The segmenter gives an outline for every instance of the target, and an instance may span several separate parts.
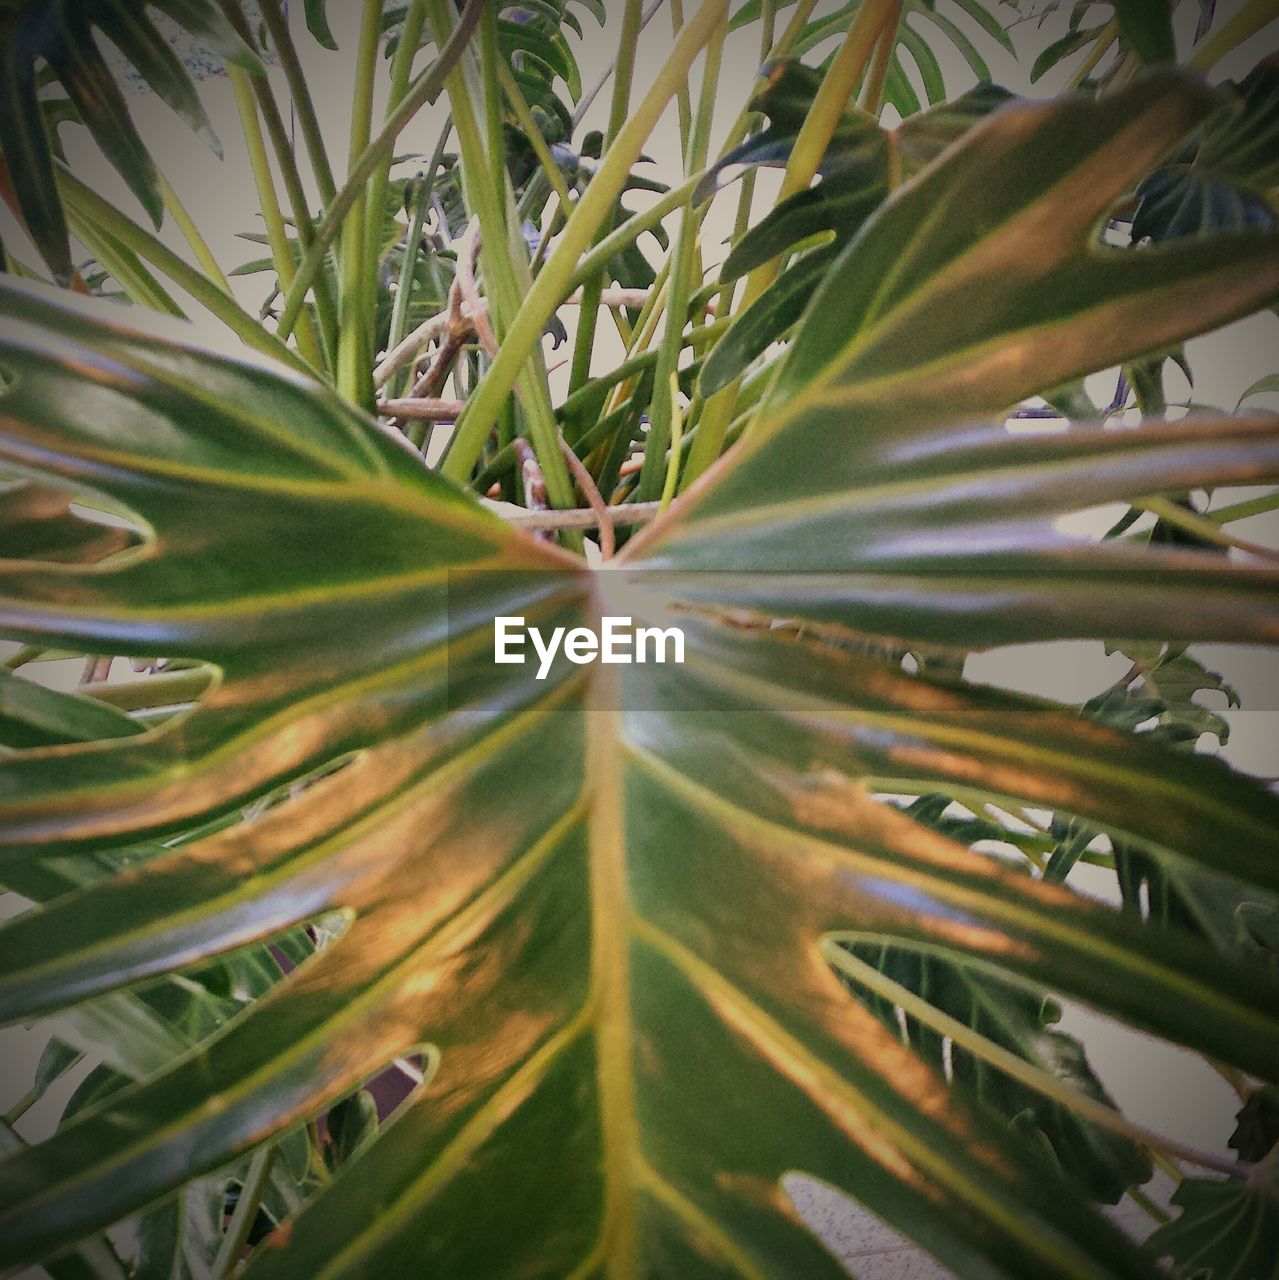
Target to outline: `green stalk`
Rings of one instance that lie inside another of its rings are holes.
[[[889,15],[885,20],[877,41],[867,75],[860,104],[861,108],[869,114],[878,117],[887,76],[892,60],[903,8],[903,0],[890,0]]]
[[[233,298],[148,232],[100,197],[59,163],[57,169],[57,181],[64,201],[92,224],[104,230],[140,258],[149,263],[190,295],[251,348],[296,370],[313,377],[312,369],[276,335],[269,332]]]
[[[628,114],[634,75],[635,56],[643,20],[641,0],[626,0],[619,40],[610,111],[602,156],[607,156],[625,124]],[[582,286],[582,303],[579,313],[569,383],[570,394],[589,381],[591,359],[594,349],[600,296],[604,282],[602,267],[599,272],[585,277]]]
[[[266,75],[252,76],[252,87],[288,199],[301,247],[304,253],[312,241],[311,212],[298,170],[291,137],[285,127],[279,106]],[[337,310],[326,279],[320,279],[315,288],[316,310],[326,346],[331,352],[336,345],[338,328]],[[256,42],[237,0],[219,0],[220,7],[241,39],[251,48],[256,48]]]
[[[699,172],[666,194],[650,208],[634,215],[608,235],[599,239],[593,248],[577,263],[568,283],[568,293],[583,285],[587,278],[597,273],[618,253],[625,249],[645,232],[655,227],[667,216],[687,204],[699,184],[706,177],[705,172]]]
[[[259,1149],[253,1156],[240,1191],[236,1206],[211,1269],[214,1280],[224,1280],[234,1272],[239,1263],[261,1204],[262,1197],[268,1182],[275,1156],[274,1144]]]
[[[500,171],[500,186],[475,105],[478,96],[486,114],[488,97],[501,91],[498,83],[482,84],[475,75],[474,58],[464,53],[446,80],[461,155],[463,188],[468,207],[478,218],[481,237],[481,253],[487,296],[497,335],[505,346],[506,334],[529,285],[526,260],[523,274],[517,268],[516,252],[523,254],[523,246],[514,244],[520,232],[506,216],[510,195],[504,165]],[[540,357],[540,347],[533,344],[516,374],[521,406],[528,419],[528,433],[544,477],[550,502],[556,507],[573,506],[574,487],[561,452],[545,374]],[[441,40],[451,6],[447,0],[430,0],[430,19],[437,38]],[[504,396],[489,424],[490,431],[507,407]],[[478,442],[481,449],[488,433]]]
[[[422,180],[415,192],[413,208],[398,278],[388,339],[388,350],[394,350],[403,339],[407,328],[416,260],[421,242],[435,167],[433,162],[430,171]],[[403,384],[401,376],[397,374],[388,390],[391,399],[397,394],[396,387]]]
[[[1279,551],[1247,540],[1238,538],[1224,531],[1219,523],[1213,519],[1187,510],[1176,503],[1162,497],[1152,497],[1133,502],[1134,506],[1155,515],[1158,519],[1182,529],[1206,541],[1219,546],[1244,550],[1261,558],[1279,561]]]
[[[376,311],[377,269],[382,249],[382,221],[393,154],[389,152],[377,162],[369,184],[365,236],[366,286],[365,306],[369,315]],[[420,44],[425,20],[425,0],[411,0],[406,13],[402,32],[392,63],[386,119],[390,118],[406,96],[410,88],[412,65]]]
[[[257,104],[247,73],[232,65],[227,68],[236,103],[247,153],[256,188],[271,255],[281,291],[286,291],[294,278],[296,266],[270,168],[265,142],[259,120]],[[301,319],[296,335],[299,353],[318,372],[324,372],[326,364],[312,317],[308,312]]]
[[[343,224],[340,253],[341,278],[340,323],[337,369],[337,390],[350,402],[371,411],[374,407],[374,390],[372,384],[371,318],[366,309],[366,255],[365,222],[367,211],[367,193],[362,180]],[[355,173],[359,157],[371,141],[372,105],[382,10],[381,0],[363,0],[348,151],[348,183]]]
[[[504,191],[507,186],[505,143],[501,105],[502,98],[499,67],[504,65],[498,47],[498,5],[490,4],[486,6],[481,20],[480,39],[485,134],[492,188],[496,192]],[[504,219],[505,209],[499,204]]]
[[[1220,26],[1215,32],[1211,32],[1192,54],[1188,61],[1188,66],[1206,73],[1250,36],[1279,18],[1279,13],[1274,0],[1247,0],[1240,10]]]
[[[696,426],[683,476],[685,488],[699,477],[718,457],[722,451],[734,416],[741,388],[740,380],[711,396],[692,417]],[[815,5],[815,0],[801,0],[780,38],[772,45],[763,61],[784,56],[799,38]],[[753,200],[755,175],[753,171],[744,177],[734,238],[740,238],[749,223],[750,204]],[[748,107],[739,116],[721,152],[725,154],[746,137],[755,115]],[[736,289],[736,282],[722,295],[720,317],[727,317]]]
[[[534,151],[549,186],[558,199],[563,210],[568,211],[573,201],[561,170],[555,160],[518,84],[505,62],[499,60],[496,65],[496,72],[504,95]]]
[[[612,387],[655,365],[659,354],[657,350],[651,349],[629,357],[608,372],[592,380],[572,396],[565,399],[559,407],[561,414],[571,415]],[[682,336],[683,344],[696,350],[704,346],[707,342],[723,333],[727,327],[727,323],[716,321],[691,329]]]
[[[326,206],[332,202],[336,193],[335,181],[308,83],[286,20],[282,11],[282,0],[268,0],[260,6],[263,18],[282,66],[321,200]]]
[[[308,291],[315,285],[318,290],[327,252],[338,235],[344,231],[348,214],[363,195],[366,183],[383,157],[390,154],[400,133],[426,102],[434,100],[443,87],[447,73],[463,50],[477,21],[483,0],[469,0],[457,27],[433,63],[417,78],[401,103],[389,117],[378,135],[366,148],[350,171],[343,187],[329,206],[300,265],[292,287],[286,296],[277,328],[286,337],[296,324]]]
[[[677,374],[672,372],[668,390],[668,396],[670,407],[670,456],[661,493],[659,511],[665,511],[670,504],[676,492],[679,475],[683,441],[683,423],[678,401],[679,390]]]
[[[232,293],[232,286],[187,209],[163,174],[157,171],[157,176],[165,209],[171,215],[201,267],[213,282],[225,292]]]
[[[651,501],[661,494],[664,477],[669,477],[665,459],[678,409],[677,399],[666,391],[673,385],[678,388],[677,373],[691,294],[695,288],[694,275],[701,273],[697,269],[699,235],[704,212],[689,205],[684,208],[677,234],[667,302],[666,321],[654,378],[654,398],[650,408],[644,463],[636,488],[636,501]],[[685,159],[686,172],[705,168],[727,25],[727,18],[715,30],[707,49],[706,62],[697,114],[691,129]]]
[[[687,155],[693,126],[691,100],[687,80],[676,94],[680,133],[681,150]],[[684,21],[682,0],[670,0],[672,39],[677,38]]]
[[[758,172],[752,167],[742,178],[733,234],[733,244],[742,238],[749,226]],[[776,0],[763,0],[761,18],[760,62],[763,66],[769,59],[775,38]],[[720,293],[721,314],[729,314],[736,281]],[[762,118],[755,115],[756,123]]]
[[[848,103],[856,92],[874,51],[876,43],[898,0],[863,0],[840,48],[825,75],[792,148],[777,199],[777,205],[810,186],[817,173],[831,138]],[[756,268],[748,278],[742,306],[748,308],[777,276],[777,259]]]
[[[215,670],[205,663],[191,668],[177,671],[168,671],[138,680],[114,682],[97,682],[82,684],[75,690],[78,694],[127,712],[164,707],[173,707],[197,701],[209,688],[215,676]]]
[[[1117,38],[1119,30],[1118,19],[1112,19],[1099,33],[1090,52],[1070,79],[1067,88],[1071,90],[1078,89],[1088,78]]]
[[[1225,524],[1272,511],[1279,508],[1279,492],[1272,492],[1257,497],[1204,513],[1204,517],[1219,525]]]
[[[83,218],[73,208],[67,208],[68,224],[72,233],[115,280],[120,284],[131,301],[146,309],[184,319],[185,313],[143,264],[138,257],[101,227]]]
[[[729,0],[706,0],[684,29],[644,100],[627,119],[566,224],[559,243],[532,284],[505,337],[497,358],[469,401],[457,425],[453,445],[441,468],[444,474],[464,485],[527,357],[539,346],[544,328],[566,296],[579,259],[607,219],[646,140],[702,47],[709,41],[727,9]]]

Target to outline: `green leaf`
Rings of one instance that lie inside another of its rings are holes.
[[[1147,1242],[1147,1249],[1156,1258],[1172,1258],[1175,1275],[1183,1280],[1272,1280],[1279,1272],[1279,1197],[1270,1175],[1256,1179],[1221,1181],[1185,1179],[1173,1194],[1172,1203],[1182,1210],[1177,1218],[1159,1228]]]
[[[378,1129],[378,1112],[376,1103],[370,1091],[360,1090],[340,1102],[328,1112],[327,1123],[329,1143],[325,1150],[325,1162],[332,1172],[353,1158],[365,1147],[375,1139]]]
[[[1279,237],[1272,232],[1230,235],[1124,252],[1099,245],[1096,231],[1113,200],[1216,105],[1213,97],[1188,77],[1161,72],[1094,103],[1077,97],[1042,107],[1016,103],[998,111],[897,192],[848,244],[818,290],[744,445],[689,499],[647,553],[663,569],[717,572],[717,601],[777,616],[803,616],[909,642],[978,647],[1009,642],[1011,617],[1023,641],[1059,634],[1177,639],[1178,616],[1262,641],[1273,637],[1273,571],[1253,568],[1221,575],[1212,558],[1175,550],[1137,561],[1126,546],[1083,549],[1049,523],[1068,492],[1071,505],[1197,487],[1208,473],[1173,462],[1180,449],[1198,450],[1185,426],[1011,436],[1001,427],[980,424],[1020,400],[1185,338],[1262,306],[1279,291]],[[1200,460],[1226,462],[1228,434],[1242,425],[1214,428]],[[1252,473],[1270,445],[1239,442],[1237,475]],[[728,570],[770,568],[732,589]],[[1151,459],[1144,477],[1130,471],[1124,457]],[[1250,430],[1269,435],[1275,423],[1259,419]],[[963,432],[945,425],[958,419],[976,423]],[[1208,592],[1189,607],[1195,582]]]
[[[1256,1163],[1262,1161],[1279,1144],[1279,1091],[1267,1086],[1253,1091],[1238,1114],[1236,1127],[1228,1143],[1237,1152],[1241,1160]]]
[[[833,249],[825,247],[811,252],[793,264],[751,307],[737,315],[728,331],[712,350],[702,370],[698,384],[700,394],[706,397],[729,385],[745,371],[753,361],[771,345],[785,338],[801,316],[815,287],[823,278],[836,253]]]
[[[1265,376],[1252,383],[1243,393],[1240,398],[1239,403],[1258,395],[1279,392],[1279,373]]]
[[[1088,1005],[1245,1072],[1272,1078],[1279,1055],[1279,978],[1264,965],[1014,870],[925,827],[881,797],[941,793],[1046,807],[1141,843],[1159,859],[1279,890],[1279,801],[1254,779],[1040,701],[999,693],[773,627],[774,618],[817,618],[874,636],[991,645],[1074,635],[1275,640],[1277,575],[1185,548],[1079,543],[1056,532],[1055,518],[1113,500],[1279,477],[1279,431],[1271,416],[1011,436],[989,419],[1019,399],[1243,315],[1275,289],[1274,237],[1240,237],[1110,255],[1093,242],[1107,207],[1201,120],[1214,100],[1192,81],[1160,75],[1102,99],[1000,110],[900,189],[849,244],[813,303],[747,441],[604,572],[516,534],[322,386],[136,331],[123,312],[0,281],[16,323],[0,331],[4,418],[0,464],[62,489],[106,495],[147,531],[141,553],[58,573],[24,560],[0,565],[0,629],[31,644],[209,661],[220,677],[187,716],[139,736],[26,750],[0,761],[0,872],[181,838],[182,842],[48,901],[0,929],[0,1014],[19,1020],[60,1009],[130,1019],[161,977],[198,975],[216,960],[340,913],[345,931],[186,1052],[78,1114],[48,1142],[0,1163],[0,1261],[20,1265],[156,1202],[324,1112],[400,1055],[423,1051],[439,1063],[417,1098],[250,1260],[246,1276],[690,1274],[837,1277],[844,1271],[800,1223],[780,1181],[797,1170],[844,1189],[959,1273],[996,1277],[1158,1274],[1126,1238],[844,988],[825,956],[839,938],[875,939]],[[540,626],[580,626],[618,604],[642,621],[685,627],[686,662],[590,672],[563,661],[541,682],[526,667],[491,662],[494,617],[523,613]],[[195,1015],[221,1008],[212,979]],[[251,821],[227,820],[268,795]]]
[[[74,510],[70,495],[53,487],[25,481],[0,481],[0,538],[9,556],[55,563],[96,563],[136,543],[132,530],[91,519],[87,512]]]
[[[1066,57],[1094,42],[1106,28],[1104,24],[1099,27],[1074,29],[1050,44],[1039,54],[1031,69],[1030,82],[1035,83]]]
[[[216,151],[218,143],[186,70],[144,9],[124,0],[15,0],[0,17],[0,96],[6,107],[0,114],[0,140],[27,227],[51,270],[64,282],[72,275],[67,228],[54,178],[49,137],[38,96],[37,63],[43,60],[68,93],[80,119],[158,227],[164,210],[153,163],[133,125],[126,103],[96,43],[95,32],[105,36],[120,50],[155,93],[189,123]],[[260,71],[256,56],[240,42],[212,0],[155,0],[153,6],[229,60]]]
[[[853,107],[846,111],[823,156],[820,182],[780,203],[733,245],[720,274],[724,281],[734,280],[813,236],[829,235],[831,244],[792,263],[749,310],[735,317],[732,328],[710,355],[699,389],[705,397],[734,381],[768,346],[784,337],[841,249],[886,199],[893,183],[916,174],[970,128],[1010,98],[1006,92],[989,86],[973,90],[955,101],[908,118],[896,131],[888,132]],[[729,153],[713,168],[699,190],[701,195],[715,189],[720,174],[731,165],[785,164],[821,76],[798,63],[781,62],[770,69],[768,81],[753,106],[770,116],[769,126]]]
[[[1115,0],[1115,9],[1122,37],[1145,64],[1172,63],[1177,59],[1172,21],[1172,0]]]
[[[13,749],[52,745],[141,732],[141,726],[119,711],[91,699],[50,690],[6,671],[0,670],[0,747]]]
[[[338,47],[327,19],[327,0],[304,0],[305,17],[308,29],[313,37],[324,47],[335,51]]]
[[[1,931],[9,1013],[106,993],[262,937],[323,910],[347,909],[352,927],[199,1051],[77,1115],[52,1141],[3,1165],[7,1256],[29,1256],[171,1191],[330,1103],[393,1057],[427,1040],[438,1047],[445,1072],[293,1226],[286,1249],[264,1249],[255,1272],[321,1275],[342,1240],[344,1264],[394,1271],[409,1250],[461,1275],[519,1268],[564,1274],[598,1253],[659,1259],[707,1250],[727,1272],[838,1275],[840,1269],[796,1223],[776,1183],[792,1167],[844,1185],[952,1264],[992,1257],[1003,1273],[1066,1271],[1090,1257],[1126,1274],[1145,1274],[1122,1240],[1066,1193],[1027,1176],[1017,1144],[940,1099],[946,1084],[845,995],[827,966],[803,958],[827,924],[896,926],[898,909],[864,894],[884,877],[923,890],[918,921],[942,942],[955,908],[1012,921],[1028,888],[994,877],[982,858],[944,870],[930,836],[838,791],[829,796],[847,829],[829,827],[819,805],[797,831],[795,764],[820,747],[787,691],[707,751],[684,714],[704,677],[649,686],[642,717],[586,706],[578,679],[538,683],[487,661],[488,622],[496,611],[580,617],[583,572],[510,535],[320,388],[130,335],[117,312],[92,320],[59,297],[23,292],[24,336],[6,335],[12,442],[61,483],[103,485],[155,531],[146,569],[113,574],[114,620],[104,626],[99,584],[81,576],[72,597],[44,601],[38,575],[7,575],[5,625],[29,632],[81,630],[203,652],[222,667],[222,681],[173,735],[14,757],[0,771],[11,848],[72,851],[187,826],[330,760],[357,756],[248,825],[228,827],[50,904]],[[1254,1062],[1263,1028],[1230,1005],[1225,975],[1165,944],[1110,992],[1149,990],[1152,969],[1178,991],[1152,1004],[1181,1019],[1174,1027]],[[1020,927],[1026,972],[1072,986],[1088,947],[1114,947],[1114,914],[1055,893]],[[759,662],[784,677],[790,658],[709,622],[695,640],[718,682]],[[506,1214],[514,1177],[531,1215],[523,1232],[487,1230],[475,1207]],[[887,672],[815,657],[806,674],[825,688]],[[741,934],[720,913],[773,902],[778,932]],[[907,739],[927,726],[909,700],[927,687],[899,674],[898,716]],[[741,772],[718,767],[799,733],[801,741]],[[770,1097],[767,1125],[735,1123],[737,1099]],[[626,954],[616,899],[626,875],[637,914]],[[522,1171],[551,1142],[558,1156],[531,1186]],[[455,634],[444,676],[446,566]],[[282,501],[305,542],[280,544]],[[1018,1210],[997,1220],[978,1209],[990,1195]],[[198,548],[217,575],[182,569]],[[305,437],[272,428],[305,419]]]

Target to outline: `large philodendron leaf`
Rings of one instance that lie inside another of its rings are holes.
[[[123,96],[95,40],[98,33],[112,42],[154,91],[216,149],[217,140],[188,73],[163,34],[156,27],[146,9],[156,9],[229,59],[252,69],[261,69],[255,55],[240,41],[212,0],[152,0],[145,6],[130,0],[11,0],[0,15],[0,141],[24,219],[51,270],[63,280],[72,272],[67,227],[56,185],[47,124],[39,95],[39,64],[45,63],[67,92],[78,116],[158,226],[164,208],[153,163],[133,124]]]
[[[615,568],[598,572],[513,534],[320,386],[137,333],[133,315],[6,283],[0,345],[0,464],[60,490],[96,493],[133,512],[146,542],[96,565],[0,564],[0,631],[33,644],[215,663],[220,676],[194,709],[142,734],[35,747],[0,760],[0,878],[51,853],[66,861],[215,826],[20,916],[0,931],[0,1016],[13,1021],[99,1001],[338,911],[346,931],[194,1051],[76,1116],[53,1138],[0,1164],[0,1263],[23,1263],[138,1210],[348,1096],[393,1057],[428,1046],[434,1074],[397,1120],[249,1263],[256,1279],[400,1274],[835,1277],[844,1273],[800,1223],[779,1182],[796,1170],[840,1186],[958,1271],[1000,1277],[1156,1274],[1067,1182],[1057,1182],[845,988],[830,963],[844,941],[880,938],[1067,996],[1270,1079],[1279,1058],[1279,980],[1263,968],[1016,871],[920,825],[876,794],[945,794],[1020,801],[1079,816],[1160,858],[1279,888],[1279,802],[1254,780],[1043,703],[921,675],[759,624],[741,602],[820,597],[821,612],[865,621],[864,595],[897,587],[915,631],[949,625],[958,643],[1142,631],[1257,637],[1275,633],[1274,577],[1206,555],[1137,547],[1119,563],[1092,545],[1057,542],[1051,518],[1121,497],[1279,478],[1275,419],[1210,419],[1129,431],[1010,437],[989,427],[944,429],[955,380],[924,368],[899,416],[869,397],[824,415],[828,449],[801,458],[813,438],[790,370],[755,439]],[[1177,340],[1254,306],[1266,288],[1271,240],[1161,252],[1162,284],[1117,269],[1076,307],[1020,283],[1027,228],[978,264],[1008,286],[1019,327],[971,307],[969,327],[947,325],[958,347],[977,329],[1046,373]],[[591,671],[560,662],[548,675],[491,662],[494,615],[524,615],[541,627],[586,621],[603,608],[686,628],[685,663]],[[1199,95],[1168,78],[1065,117],[1097,138],[1111,183],[1189,126]],[[995,193],[1026,161],[1005,143],[1058,123],[1053,111],[1018,107],[964,144],[884,208],[896,232],[919,187],[971,164]],[[1077,152],[1065,150],[1060,170],[1014,192],[1038,220],[1050,282],[1088,248],[1052,238],[1079,202]],[[1120,301],[1190,274],[1200,295],[1195,313]],[[927,217],[909,239],[929,258],[942,308],[965,260],[936,252]],[[963,412],[986,412],[1023,393],[1009,376],[962,402]],[[817,596],[802,570],[800,527],[822,550]],[[742,517],[722,539],[716,500],[731,489]],[[1122,147],[1104,129],[1113,109],[1139,121]],[[272,803],[250,821],[215,823],[261,795]],[[1118,337],[1093,322],[1101,310],[1127,325]],[[795,344],[804,359],[820,333],[805,326]],[[829,347],[823,366],[858,367]]]
[[[1279,233],[1259,230],[1136,248],[1105,247],[1098,236],[1107,211],[1219,103],[1190,76],[1170,72],[1150,75],[1095,102],[1081,96],[1046,105],[1015,102],[994,113],[891,196],[830,267],[745,442],[683,500],[674,520],[650,531],[635,554],[667,570],[718,572],[697,594],[772,614],[841,623],[897,639],[970,648],[1063,635],[1275,640],[1275,571],[1262,568],[1219,574],[1216,559],[1191,551],[1145,555],[1128,546],[1088,547],[1058,532],[1053,520],[1089,503],[1196,487],[1201,466],[1234,452],[1241,477],[1273,474],[1274,437],[1267,422],[1222,422],[1202,433],[1184,425],[1012,435],[994,420],[1020,401],[1245,315],[1279,296]]]

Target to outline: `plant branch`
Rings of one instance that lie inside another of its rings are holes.
[[[615,531],[609,508],[602,496],[590,472],[561,434],[560,447],[568,467],[591,510],[597,516],[600,552],[603,560],[611,560],[616,548]]]

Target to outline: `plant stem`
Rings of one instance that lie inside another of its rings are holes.
[[[680,136],[681,150],[686,154],[689,147],[692,129],[692,110],[688,83],[686,79],[677,92],[676,97]],[[684,21],[682,0],[670,0],[671,24],[672,39],[677,38]]]
[[[673,482],[665,457],[678,407],[678,396],[666,394],[672,385],[678,390],[677,367],[682,345],[682,334],[688,318],[689,296],[693,289],[702,211],[689,206],[684,207],[677,234],[666,309],[666,325],[657,361],[644,464],[636,489],[636,500],[650,501]],[[707,48],[706,63],[697,114],[686,146],[685,171],[698,171],[705,168],[727,24],[726,16],[716,29]]]
[[[70,230],[110,275],[120,284],[132,302],[147,309],[185,319],[185,313],[133,252],[113,237],[103,228],[82,217],[74,208],[68,207],[66,213]]]
[[[229,281],[188,211],[163,173],[157,170],[157,177],[166,211],[171,215],[201,267],[212,281],[225,292],[232,293],[232,288]]]
[[[377,163],[369,181],[365,232],[366,292],[364,306],[370,318],[375,313],[377,304],[377,275],[383,244],[382,236],[383,216],[393,155],[388,151]],[[421,41],[425,20],[425,0],[411,0],[407,9],[400,38],[392,61],[391,78],[385,121],[390,119],[409,91],[412,65]]]
[[[1217,521],[1190,511],[1164,498],[1156,497],[1133,502],[1134,506],[1151,513],[1167,523],[1183,529],[1213,544],[1243,550],[1253,555],[1270,560],[1279,560],[1279,550],[1236,537],[1224,531]]]
[[[498,82],[488,85],[477,82],[472,58],[463,55],[446,80],[461,157],[463,189],[468,208],[478,217],[481,237],[481,253],[490,310],[500,344],[504,343],[508,327],[518,311],[527,285],[527,259],[523,259],[524,272],[518,271],[516,253],[523,255],[523,246],[514,244],[520,232],[508,222],[506,205],[510,195],[503,163],[499,186],[494,185],[495,172],[476,108],[476,97],[487,115],[487,99],[501,91]],[[545,374],[540,357],[540,346],[532,344],[515,376],[528,424],[528,432],[553,507],[573,506],[573,484],[561,452]],[[447,0],[431,0],[430,17],[438,40],[450,6]],[[505,397],[494,413],[490,429],[508,406]]]
[[[56,170],[59,189],[65,201],[91,223],[105,230],[115,239],[172,280],[252,348],[301,372],[313,377],[312,369],[276,335],[270,333],[234,299],[160,241],[95,193],[59,162]]]
[[[1137,1187],[1129,1187],[1127,1193],[1130,1199],[1149,1216],[1154,1220],[1162,1224],[1171,1220],[1171,1215]]]
[[[1188,61],[1188,66],[1206,73],[1250,36],[1278,18],[1279,13],[1273,0],[1246,0],[1243,6],[1214,32],[1209,35],[1192,54]]]
[[[633,243],[643,234],[656,226],[668,215],[686,204],[706,175],[700,171],[669,192],[647,210],[635,214],[609,234],[599,239],[589,252],[582,256],[571,275],[567,285],[569,292],[584,285],[585,281],[602,270],[613,257]]]
[[[679,389],[677,373],[672,372],[669,384],[670,422],[670,456],[666,466],[666,473],[659,504],[659,511],[664,511],[670,504],[675,495],[679,476],[683,441],[683,421],[678,402]]]
[[[641,0],[626,0],[619,40],[612,99],[601,158],[608,156],[627,119],[633,82],[636,50],[643,20]],[[604,259],[604,263],[595,274],[585,276],[582,281],[583,305],[579,316],[569,380],[569,394],[580,388],[589,379],[591,357],[594,349],[598,312],[598,295],[604,284],[603,270],[609,259]],[[599,238],[598,227],[594,238]]]
[[[267,0],[259,7],[282,66],[322,203],[326,206],[333,202],[336,192],[335,181],[308,83],[282,8],[283,0]]]
[[[394,350],[403,339],[408,321],[416,262],[422,238],[435,166],[433,162],[430,173],[424,177],[415,192],[412,213],[399,273],[388,338],[388,350]]]
[[[1272,492],[1205,513],[1204,518],[1221,525],[1279,509],[1279,492]]]
[[[1071,78],[1066,87],[1071,90],[1077,89],[1085,82],[1116,40],[1119,30],[1118,19],[1112,19],[1098,34],[1092,49]]]
[[[873,116],[878,117],[887,76],[892,60],[897,41],[897,33],[903,6],[903,0],[890,0],[890,9],[879,35],[860,101],[861,109]]]
[[[349,402],[372,412],[373,407],[371,318],[366,310],[366,260],[365,219],[368,212],[366,182],[362,178],[343,224],[340,251],[341,279],[340,308],[341,317],[337,365],[337,389]],[[363,0],[348,148],[348,185],[354,181],[359,158],[370,142],[372,123],[372,102],[380,33],[382,0]]]
[[[528,510],[514,511],[502,510],[498,512],[502,519],[513,527],[535,531],[563,530],[568,529],[582,530],[599,527],[600,513],[592,507],[556,510]],[[659,515],[660,502],[647,503],[630,503],[607,507],[609,522],[616,527],[647,524]]]
[[[266,75],[253,75],[251,82],[293,216],[299,243],[305,253],[312,240],[311,212],[298,170],[291,138],[285,127],[278,103]],[[337,310],[326,279],[317,282],[315,293],[316,308],[327,349],[331,351],[337,343]],[[256,48],[256,41],[237,0],[218,0],[219,6],[243,42],[250,48]]]
[[[865,0],[858,9],[845,38],[825,75],[792,148],[777,199],[777,205],[808,187],[817,174],[829,143],[866,70],[880,34],[890,19],[898,0]],[[748,308],[774,279],[777,272],[777,259],[755,268],[748,278],[742,306]]]
[[[258,114],[257,102],[246,72],[232,65],[227,70],[235,99],[251,170],[254,180],[269,247],[281,291],[287,291],[296,273],[296,266],[283,214],[278,201]],[[299,353],[318,372],[324,372],[326,362],[311,315],[304,312],[296,334]]]
[[[225,1280],[238,1266],[256,1218],[270,1174],[276,1151],[274,1144],[260,1148],[254,1153],[239,1194],[235,1209],[211,1269],[212,1280]]]
[[[210,687],[216,676],[214,668],[202,664],[192,668],[150,676],[144,679],[114,683],[95,682],[81,685],[75,690],[79,694],[127,712],[163,707],[174,707],[197,701]]]
[[[742,383],[739,379],[708,398],[695,419],[697,430],[684,471],[683,482],[685,488],[695,481],[719,456],[723,450],[737,410]],[[815,5],[815,0],[801,0],[781,36],[771,48],[769,58],[783,57],[799,38]],[[724,146],[723,154],[744,139],[750,127],[754,115],[748,108],[742,112]],[[739,224],[744,233],[743,207],[739,206]],[[730,299],[736,291],[736,284],[727,292]],[[750,217],[748,204],[744,209],[745,217]],[[752,172],[751,194],[754,189]],[[742,307],[750,304],[744,300]]]
[[[1198,1151],[1127,1120],[1119,1111],[1065,1084],[1049,1072],[1030,1063],[947,1014],[828,938],[821,945],[826,961],[857,984],[893,1003],[913,1018],[1013,1079],[1101,1128],[1122,1135],[1143,1146],[1234,1178],[1244,1172],[1239,1162],[1228,1161],[1210,1153]]]
[[[495,69],[504,95],[533,150],[548,184],[558,199],[561,209],[567,214],[571,207],[572,199],[561,169],[556,162],[517,82],[505,62],[499,59]]]
[[[299,267],[292,287],[284,300],[277,331],[287,337],[297,321],[308,291],[319,282],[329,247],[345,226],[347,215],[363,194],[365,184],[382,158],[391,152],[400,133],[422,106],[439,94],[449,70],[462,52],[478,21],[483,0],[468,0],[457,26],[431,66],[422,72],[398,107],[387,120],[382,130],[360,156],[334,200],[326,209],[319,228]]]
[[[496,360],[475,391],[458,425],[451,448],[441,467],[444,474],[459,483],[465,484],[523,364],[539,343],[546,325],[570,289],[569,283],[581,255],[610,214],[643,145],[702,47],[711,37],[727,9],[729,0],[706,0],[684,30],[642,103],[627,119],[566,224],[559,243],[532,284],[507,333]]]

